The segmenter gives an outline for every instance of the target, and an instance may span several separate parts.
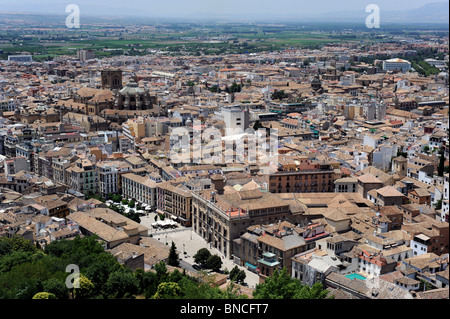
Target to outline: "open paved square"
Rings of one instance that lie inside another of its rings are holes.
[[[223,256],[218,250],[211,246],[201,237],[189,228],[178,225],[178,227],[173,229],[160,230],[156,230],[150,225],[155,222],[155,220],[156,213],[150,213],[146,216],[141,216],[141,224],[150,229],[149,233],[156,239],[171,246],[172,241],[175,243],[181,259],[191,265],[195,264],[193,257],[199,249],[206,248],[213,254],[219,255],[222,259],[222,270],[226,270],[231,271],[236,265],[233,261]],[[241,266],[237,266],[241,269],[245,271],[246,275],[245,283],[247,283],[250,288],[254,288],[259,281],[258,275]]]

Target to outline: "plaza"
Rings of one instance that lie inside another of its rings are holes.
[[[195,265],[194,256],[200,248],[206,248],[210,251],[212,255],[216,254],[222,258],[223,265],[221,269],[231,271],[236,265],[232,260],[225,257],[216,249],[209,244],[200,236],[193,231],[191,227],[184,227],[178,224],[176,228],[164,229],[153,228],[152,225],[155,221],[156,213],[149,213],[145,216],[141,216],[141,224],[149,229],[149,235],[163,243],[166,243],[171,246],[172,240],[175,244],[181,260],[191,265]],[[259,282],[259,277],[257,274],[250,271],[244,267],[238,265],[238,268],[245,271],[246,275],[245,283],[247,283],[250,288],[254,288]]]

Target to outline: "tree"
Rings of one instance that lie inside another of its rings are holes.
[[[273,93],[271,98],[274,99],[279,99],[281,102],[281,100],[286,98],[289,96],[283,91],[285,90],[275,90],[274,93]]]
[[[107,294],[106,284],[111,273],[122,270],[122,266],[118,263],[113,255],[108,253],[106,254],[99,254],[94,262],[90,265],[84,270],[85,275],[90,279],[94,286],[94,295],[103,295]]]
[[[326,299],[329,291],[323,289],[323,287],[320,283],[316,283],[311,287],[304,285],[297,279],[290,277],[285,266],[281,271],[275,270],[272,276],[270,276],[262,283],[257,285],[253,297],[256,299]]]
[[[319,282],[317,282],[311,287],[305,285],[302,288],[297,290],[294,296],[294,299],[326,299],[329,292],[325,289],[323,289],[323,285]],[[330,298],[334,298],[334,295],[333,297]]]
[[[440,151],[440,155],[438,169],[438,176],[444,176],[445,164],[444,147],[442,147]]]
[[[176,267],[178,267],[180,263],[179,262],[179,256],[177,252],[176,251],[176,247],[174,242],[172,240],[172,242],[168,258],[168,265]]]
[[[55,295],[51,293],[45,292],[40,292],[36,294],[31,298],[34,299],[57,299]]]
[[[0,256],[8,254],[12,251],[19,251],[35,253],[37,250],[36,246],[31,243],[32,242],[22,237],[16,235],[12,237],[1,237],[0,240]]]
[[[106,286],[107,291],[109,296],[115,298],[119,298],[130,297],[138,293],[139,283],[138,281],[131,272],[123,271],[118,271],[111,273],[107,281]]]
[[[221,258],[217,255],[212,255],[207,259],[206,263],[206,267],[209,269],[211,269],[216,272],[220,271],[220,269],[222,266],[222,262]]]
[[[211,254],[207,248],[201,248],[201,249],[197,251],[198,252],[194,255],[194,259],[195,263],[199,264],[203,266],[206,266],[208,258],[212,255]]]
[[[230,279],[238,283],[243,283],[246,277],[245,271],[241,270],[236,266],[231,270],[230,275]]]
[[[180,298],[182,295],[182,291],[178,283],[170,282],[163,282],[158,285],[157,291],[153,297],[153,299],[171,299]]]
[[[114,201],[112,202],[120,203],[122,200],[122,196],[119,194],[112,194],[110,197],[109,195],[108,193],[108,197],[112,198],[110,199]]]
[[[166,265],[164,262],[160,262],[156,264],[155,263],[154,268],[159,282],[167,281],[169,276]]]
[[[297,289],[300,288],[300,282],[297,282],[291,277],[289,275],[286,268],[283,268],[280,272],[277,268],[274,272],[272,276],[267,277],[263,283],[257,285],[253,294],[254,299],[292,299],[295,295]]]
[[[80,274],[80,276],[74,280],[73,286],[74,286],[73,290],[74,296],[77,299],[86,299],[92,296],[94,286],[90,280],[86,277],[84,275]]]
[[[44,291],[52,294],[58,299],[67,299],[68,297],[68,289],[64,282],[55,278],[50,278],[50,279],[44,282],[43,283],[43,289]]]
[[[427,281],[422,279],[420,281],[420,291],[427,291],[433,289],[432,285]]]
[[[135,206],[135,202],[136,201],[132,200],[128,203],[128,205],[130,208],[134,208]]]
[[[260,122],[259,120],[256,120],[253,126],[253,129],[256,131],[261,128],[265,128],[264,127]]]

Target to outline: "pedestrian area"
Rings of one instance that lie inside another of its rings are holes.
[[[146,216],[141,216],[141,224],[149,229],[149,235],[163,243],[167,243],[167,245],[171,245],[172,241],[175,243],[180,258],[184,261],[192,265],[195,264],[193,257],[200,248],[207,248],[213,255],[216,254],[222,258],[222,270],[226,270],[231,271],[236,265],[233,261],[227,258],[220,252],[205,241],[202,237],[197,234],[189,227],[184,227],[179,224],[174,228],[161,228],[159,227],[155,228],[151,225],[155,223],[155,217],[157,214],[152,212],[147,214]],[[244,270],[246,274],[245,284],[246,282],[250,288],[254,288],[259,281],[259,276],[255,273],[250,271],[244,267],[238,265],[238,268]]]

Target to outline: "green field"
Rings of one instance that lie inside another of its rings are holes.
[[[174,55],[189,54],[195,55],[208,54],[248,53],[266,51],[274,51],[289,48],[318,48],[329,43],[344,42],[353,42],[357,43],[363,41],[367,44],[386,39],[367,32],[341,33],[339,28],[344,29],[348,26],[339,26],[309,27],[294,25],[282,25],[278,26],[268,25],[224,24],[215,25],[179,24],[170,24],[162,26],[154,26],[152,31],[138,26],[116,27],[88,26],[78,30],[70,30],[60,26],[56,28],[44,28],[36,32],[33,28],[18,30],[0,31],[0,48],[3,52],[0,57],[6,59],[7,55],[28,52],[34,54],[34,60],[41,60],[50,59],[59,55],[75,55],[77,49],[94,49],[98,57],[120,54],[142,55],[148,53],[146,49],[155,49],[167,51]],[[218,38],[220,42],[212,43],[210,41]],[[108,51],[108,49],[122,49],[119,51]]]

